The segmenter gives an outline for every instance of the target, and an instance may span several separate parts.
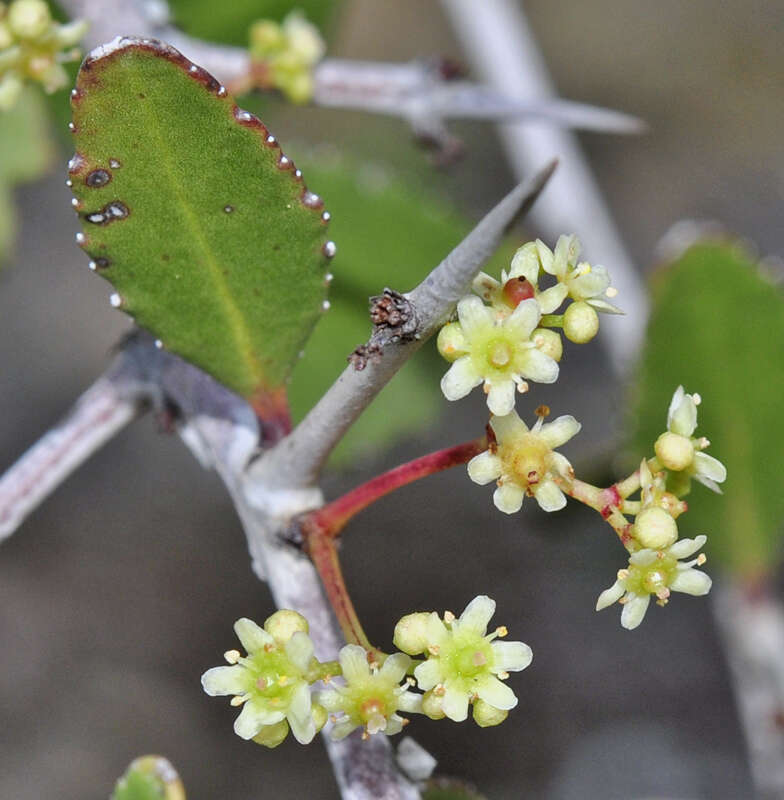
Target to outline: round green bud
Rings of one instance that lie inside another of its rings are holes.
[[[328,712],[324,707],[316,703],[313,703],[312,708],[312,717],[314,721],[316,731],[318,732],[323,728],[327,721],[328,717]]]
[[[563,352],[563,346],[561,337],[559,333],[553,330],[545,328],[536,328],[532,335],[532,339],[540,351],[557,362],[560,362]]]
[[[416,655],[424,652],[428,648],[427,626],[430,615],[428,612],[415,612],[402,617],[395,626],[393,642],[399,650],[410,655]]]
[[[448,361],[452,362],[468,352],[466,338],[459,322],[451,322],[444,326],[440,331],[437,338],[437,345],[439,353]]]
[[[258,734],[251,739],[256,743],[271,748],[275,748],[284,741],[289,731],[289,725],[285,719],[273,724],[263,726]]]
[[[564,335],[571,341],[577,343],[585,343],[594,338],[599,328],[599,320],[597,312],[586,302],[581,301],[570,304],[564,314],[563,325]]]
[[[17,0],[9,7],[7,19],[9,28],[16,37],[23,39],[35,39],[43,35],[51,25],[51,15],[47,3],[42,0]]]
[[[422,700],[422,712],[428,717],[433,720],[439,720],[445,718],[445,713],[443,710],[443,696],[436,695],[435,690],[431,690],[424,693]]]
[[[265,622],[263,627],[273,638],[279,642],[286,642],[297,632],[301,632],[308,633],[309,628],[307,620],[300,614],[295,611],[287,609],[281,609],[272,614]]]
[[[657,440],[654,446],[655,453],[664,468],[680,472],[692,464],[694,457],[694,446],[690,438],[671,432],[664,432]]]
[[[673,517],[660,507],[645,508],[637,515],[634,526],[634,535],[643,547],[658,550],[666,548],[673,544],[678,538],[677,526]]]
[[[481,699],[477,699],[473,706],[473,718],[477,725],[484,728],[494,726],[503,722],[508,717],[508,711],[496,708]]]

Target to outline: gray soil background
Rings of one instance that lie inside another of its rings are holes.
[[[13,800],[105,798],[130,759],[145,752],[163,753],[179,768],[190,797],[338,798],[321,742],[305,749],[290,740],[273,752],[243,742],[230,732],[235,711],[202,693],[198,676],[234,644],[230,623],[242,615],[262,620],[273,610],[268,592],[252,575],[242,532],[218,478],[200,468],[176,437],[161,435],[148,417],[129,428],[66,483],[0,550],[0,799]],[[638,632],[622,631],[616,609],[594,613],[596,594],[612,582],[623,553],[599,518],[578,506],[547,516],[530,502],[520,518],[493,513],[489,489],[472,486],[461,469],[431,478],[377,504],[351,526],[343,549],[347,580],[372,640],[387,645],[396,619],[413,608],[460,609],[476,594],[489,592],[499,603],[498,621],[535,650],[533,665],[510,681],[521,702],[503,726],[486,730],[417,718],[407,731],[439,759],[438,772],[472,780],[489,798],[734,800],[753,797],[742,737],[708,601],[677,597],[665,611],[653,608]],[[628,245],[638,264],[653,264],[656,241],[680,218],[713,218],[757,244],[761,256],[784,254],[784,165],[780,133],[784,128],[784,2],[597,0],[589,3],[531,0],[525,6],[562,96],[626,110],[645,119],[652,130],[640,139],[588,136],[582,139]],[[108,285],[92,276],[72,237],[78,226],[70,209],[63,165],[55,175],[18,192],[22,224],[15,261],[0,274],[0,468],[13,462],[99,373],[128,322],[107,304]],[[461,57],[437,3],[346,1],[334,55],[399,60],[435,53]],[[565,449],[576,461],[603,447],[621,423],[622,387],[612,380],[599,345],[569,353],[551,404],[554,414],[572,413],[585,424],[579,443]],[[428,170],[399,122],[301,110],[276,116],[275,135],[350,142],[357,150]],[[468,155],[449,175],[433,177],[468,213],[481,214],[512,184],[489,126],[463,125]],[[406,458],[473,436],[481,397],[444,406],[441,425],[376,461],[364,461],[324,479],[328,497]]]

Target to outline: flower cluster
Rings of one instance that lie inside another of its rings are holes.
[[[530,242],[519,248],[511,262],[509,271],[502,271],[501,282],[482,272],[473,283],[474,295],[463,298],[457,305],[457,321],[447,324],[438,335],[438,347],[442,357],[453,363],[441,382],[442,391],[449,401],[465,397],[476,386],[483,384],[490,411],[497,416],[509,414],[514,408],[515,389],[524,393],[528,388],[528,382],[553,383],[557,379],[563,348],[560,334],[552,328],[562,328],[568,339],[580,343],[591,340],[599,328],[597,312],[622,313],[603,298],[614,294],[607,271],[601,266],[593,267],[586,262],[577,262],[580,248],[577,237],[561,235],[553,252],[542,241]],[[550,275],[556,283],[542,290],[539,285],[540,275]],[[562,316],[553,314],[568,298],[572,301]]]
[[[390,736],[400,732],[408,721],[397,712],[422,713],[433,719],[466,720],[469,704],[473,704],[473,718],[482,727],[501,723],[518,700],[504,682],[509,672],[523,670],[532,660],[531,648],[520,642],[499,642],[494,639],[507,635],[504,627],[487,634],[487,626],[495,610],[495,602],[483,595],[470,602],[459,619],[447,611],[442,619],[437,613],[419,612],[402,617],[395,629],[394,643],[402,652],[380,657],[353,643],[342,647],[337,662],[319,663],[314,656],[306,619],[292,610],[277,611],[260,627],[247,618],[238,620],[234,628],[248,656],[232,649],[224,655],[230,666],[213,667],[202,675],[202,684],[208,695],[233,695],[232,706],[243,706],[233,728],[240,737],[271,747],[281,744],[290,729],[299,743],[308,744],[330,718],[333,724],[329,735],[340,740],[359,727],[364,738],[380,733]],[[331,686],[311,692],[311,688],[320,680]],[[415,682],[424,694],[412,691]],[[425,656],[417,661],[410,656]]]
[[[325,44],[317,28],[299,11],[292,11],[279,23],[268,20],[260,20],[253,24],[250,30],[250,49],[255,79],[260,87],[280,90],[293,103],[309,102],[313,94],[313,68],[324,56]]]
[[[14,106],[26,80],[40,83],[47,92],[53,92],[69,83],[69,77],[61,64],[79,59],[80,53],[75,47],[87,31],[87,22],[77,21],[62,25],[54,22],[48,4],[43,0],[16,0],[8,5],[0,1],[0,110],[6,110]]]
[[[655,594],[657,604],[665,606],[673,590],[697,596],[706,595],[711,587],[711,577],[694,567],[705,563],[706,557],[701,553],[694,559],[683,562],[703,547],[708,537],[701,535],[693,539],[680,539],[676,520],[687,507],[680,497],[689,491],[691,477],[695,478],[715,491],[720,491],[717,483],[726,480],[726,468],[718,460],[702,452],[710,443],[705,439],[694,439],[692,435],[697,425],[697,407],[701,401],[699,395],[688,395],[680,385],[673,395],[667,418],[667,431],[658,438],[655,445],[655,458],[642,461],[639,471],[640,501],[628,505],[635,506],[635,518],[627,543],[630,554],[628,567],[619,571],[615,583],[600,594],[595,609],[600,610],[618,601],[624,606],[621,618],[622,627],[629,629],[636,628],[642,621],[649,605],[651,596]]]

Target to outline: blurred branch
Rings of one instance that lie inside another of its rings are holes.
[[[648,311],[647,297],[636,269],[624,246],[575,136],[548,123],[532,125],[503,124],[499,131],[515,176],[520,180],[550,158],[558,157],[561,165],[550,190],[534,210],[533,221],[552,242],[562,233],[576,232],[584,244],[589,260],[606,265],[618,290],[618,302],[627,314],[600,328],[600,334],[617,371],[623,372],[639,350]],[[484,0],[480,10],[474,0],[441,0],[442,6],[479,77],[489,86],[509,97],[545,103],[554,99],[555,93],[545,65],[518,0]]]
[[[350,364],[291,434],[250,468],[251,477],[266,485],[309,486],[315,481],[324,462],[348,429],[392,377],[450,315],[459,299],[465,294],[479,269],[495,250],[507,228],[533,205],[555,169],[556,163],[552,163],[510,192],[436,268],[412,292],[397,296],[406,303],[408,318],[416,322],[404,338],[394,329],[376,325],[372,338],[362,350],[372,355]]]

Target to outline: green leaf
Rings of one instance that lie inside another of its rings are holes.
[[[307,191],[300,174],[259,120],[238,108],[214,78],[172,48],[151,40],[121,39],[84,60],[72,100],[76,153],[69,166],[85,237],[82,244],[101,274],[116,286],[121,307],[162,341],[164,346],[196,364],[248,400],[263,419],[279,419],[283,413],[283,384],[322,310],[325,293],[326,227],[320,198]]]
[[[0,262],[6,257],[14,240],[16,229],[16,214],[13,201],[12,190],[14,185],[36,179],[46,171],[52,162],[54,149],[49,132],[49,126],[44,102],[38,90],[27,88],[12,109],[0,113]]]
[[[110,800],[185,800],[185,792],[179,777],[169,761],[161,756],[150,755],[138,758],[132,762],[125,774],[119,779],[111,796]]]
[[[308,19],[324,31],[329,23],[338,4],[336,0],[235,0],[221,7],[220,13],[216,13],[215,0],[174,0],[170,5],[174,20],[179,27],[192,36],[214,41],[219,41],[243,47],[248,46],[248,34],[250,26],[255,20],[266,19],[281,21],[290,11],[298,9],[304,12]]]
[[[385,286],[407,292],[420,282],[468,232],[472,224],[427,186],[407,179],[379,164],[363,163],[332,153],[296,158],[305,167],[311,187],[326,194],[331,219],[330,230],[340,247],[331,267],[336,276],[330,290],[331,308],[318,325],[292,378],[290,396],[294,418],[301,418],[346,366],[346,359],[356,346],[367,341],[371,328],[368,312],[368,297],[382,293]],[[440,378],[449,365],[439,357],[433,345],[427,344],[396,376],[351,429],[336,453],[337,461],[371,452],[405,434],[414,436],[433,423],[446,402],[439,388]],[[487,268],[498,277],[501,267],[508,266],[514,244],[501,249]]]
[[[781,476],[784,472],[784,426],[781,421],[781,388],[784,384],[784,301],[781,291],[761,275],[751,257],[738,247],[724,243],[702,243],[691,248],[673,264],[658,270],[654,280],[654,304],[632,406],[639,427],[633,438],[637,458],[652,454],[653,443],[666,426],[666,413],[673,392],[680,383],[688,392],[701,394],[696,435],[707,437],[712,443],[707,452],[725,463],[729,474],[720,497],[695,482],[687,499],[690,511],[678,520],[682,536],[708,535],[707,553],[720,559],[727,568],[749,576],[773,570],[780,559],[784,516],[784,492],[781,488]]]

